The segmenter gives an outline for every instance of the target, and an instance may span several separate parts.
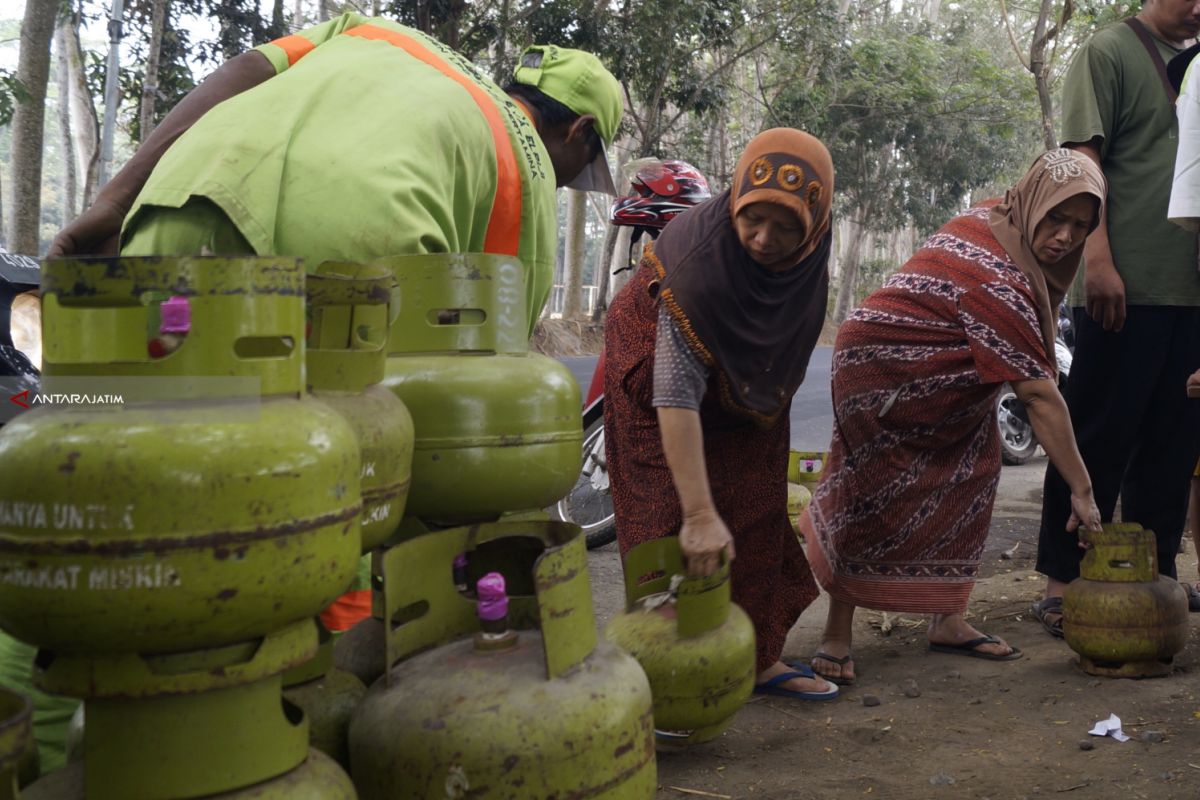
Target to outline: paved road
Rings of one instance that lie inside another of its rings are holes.
[[[829,384],[832,347],[817,347],[811,359],[806,379],[794,396],[790,417],[791,423],[791,448],[801,450],[822,450],[827,449],[832,433],[833,418]],[[580,384],[582,393],[586,393],[597,359],[593,356],[580,357],[565,357],[560,359],[570,370]]]

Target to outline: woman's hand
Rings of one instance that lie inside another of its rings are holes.
[[[1070,498],[1072,512],[1066,524],[1066,531],[1075,533],[1081,526],[1086,530],[1099,530],[1101,526],[1101,517],[1090,488],[1078,493],[1073,491]],[[1080,546],[1087,547],[1081,539]]]
[[[720,566],[720,557],[723,552],[727,561],[732,561],[735,556],[733,538],[724,522],[714,510],[705,510],[684,518],[679,535],[679,541],[688,575],[701,577],[713,574]]]

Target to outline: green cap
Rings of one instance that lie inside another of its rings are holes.
[[[550,45],[531,45],[522,54],[514,71],[514,81],[533,86],[580,115],[589,114],[596,118],[595,127],[606,147],[612,144],[618,129],[623,111],[623,94],[620,84],[595,56],[583,51]],[[587,191],[602,191],[615,195],[616,191],[603,147],[596,160],[567,186]]]

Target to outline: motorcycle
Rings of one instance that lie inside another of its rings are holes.
[[[1002,463],[1006,465],[1018,465],[1026,463],[1035,455],[1038,445],[1027,411],[1009,384],[1005,384],[998,398],[996,410],[1001,446]],[[1069,310],[1064,305],[1059,307],[1058,332],[1055,342],[1055,355],[1058,368],[1058,384],[1060,391],[1065,390],[1066,382],[1073,358],[1073,333]]]
[[[654,239],[664,226],[678,214],[709,199],[711,195],[706,179],[695,167],[683,161],[648,158],[629,162],[622,171],[625,183],[631,186],[629,193],[615,202],[609,215],[613,225],[633,227],[630,263],[634,245],[644,233]],[[602,350],[597,362],[583,406],[584,437],[581,470],[575,486],[552,510],[557,519],[575,523],[583,529],[588,550],[611,543],[617,537],[605,450],[603,392],[605,358]],[[617,273],[634,266],[632,262]]]
[[[615,519],[610,489],[605,450],[603,394],[604,354],[602,350],[597,362],[584,403],[583,414],[584,433],[581,470],[575,486],[558,503],[555,509],[556,516],[560,519],[573,522],[582,528],[587,548],[592,550],[610,543],[616,539]]]
[[[24,390],[36,391],[40,372],[34,361],[40,362],[40,305],[36,302],[20,304],[19,309],[15,304],[19,297],[39,288],[40,268],[36,259],[26,256],[0,252],[0,376],[10,394],[16,394]]]

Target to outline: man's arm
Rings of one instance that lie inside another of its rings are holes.
[[[114,255],[118,252],[120,230],[124,219],[157,163],[170,146],[201,117],[214,106],[262,83],[276,74],[275,68],[261,52],[249,51],[233,58],[223,64],[173,108],[140,147],[126,165],[100,191],[91,207],[57,234],[48,251],[50,257],[74,255]]]
[[[1107,227],[1107,205],[1101,212],[1099,224],[1086,241],[1084,248],[1085,278],[1084,282],[1086,311],[1090,317],[1100,323],[1105,330],[1118,332],[1122,329],[1126,317],[1124,284],[1113,260]],[[1100,137],[1085,143],[1067,142],[1063,146],[1086,154],[1100,167]]]

